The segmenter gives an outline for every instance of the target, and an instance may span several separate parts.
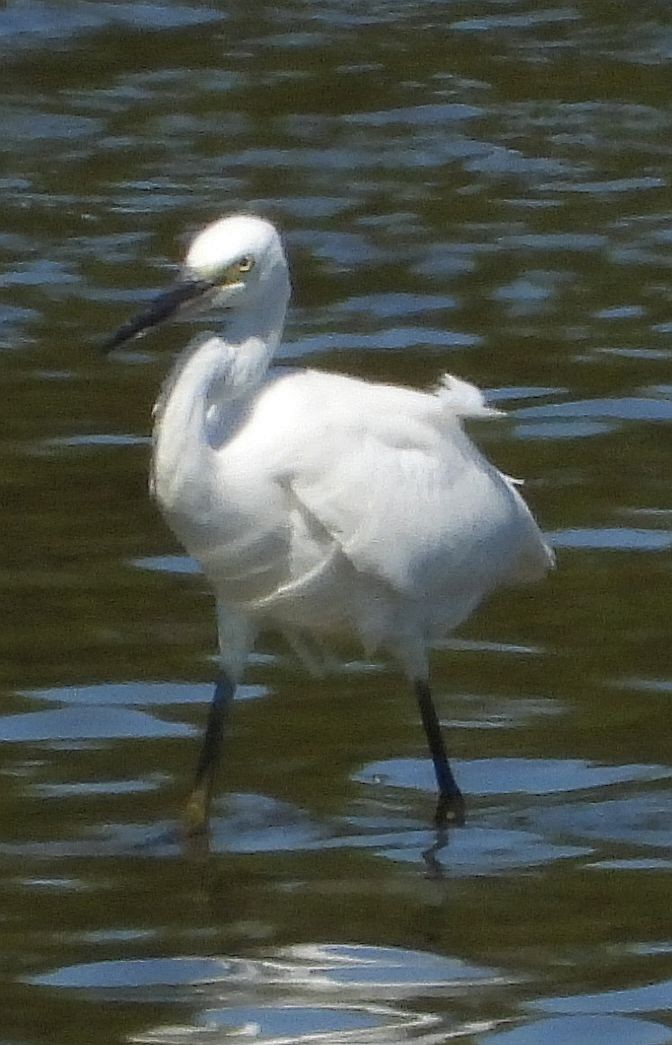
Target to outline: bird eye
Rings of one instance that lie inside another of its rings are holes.
[[[248,256],[245,256],[238,261],[237,266],[239,272],[244,273],[250,272],[254,265],[254,259]]]

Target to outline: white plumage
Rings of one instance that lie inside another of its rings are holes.
[[[223,712],[260,627],[278,629],[313,667],[315,648],[331,635],[354,636],[369,653],[379,648],[395,658],[416,688],[444,803],[461,821],[461,796],[447,764],[427,686],[429,644],[458,626],[495,587],[541,579],[554,559],[514,482],[490,465],[463,430],[464,419],[494,414],[476,387],[445,374],[435,391],[425,392],[310,370],[267,369],[282,333],[290,287],[284,251],[274,226],[256,217],[237,215],[217,221],[196,237],[188,253],[182,282],[111,339],[109,348],[196,302],[229,308],[225,337],[203,337],[185,349],[157,403],[152,489],[170,525],[211,582],[217,598],[220,649],[226,684],[220,682],[211,713],[209,754],[204,753],[190,810],[192,828],[205,824]]]

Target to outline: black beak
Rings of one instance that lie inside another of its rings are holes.
[[[169,319],[190,303],[194,303],[213,288],[213,284],[204,280],[187,279],[178,283],[154,299],[147,308],[126,322],[110,337],[101,344],[101,351],[106,353],[137,336],[144,331]]]

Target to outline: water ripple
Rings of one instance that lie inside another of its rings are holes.
[[[476,1038],[478,1045],[541,1045],[578,1045],[589,1042],[599,1045],[667,1045],[670,1040],[669,1029],[662,1024],[610,1015],[603,1016],[589,1015],[533,1020],[523,1026]]]
[[[233,1043],[261,1039],[269,1045],[293,1045],[300,1042],[372,1042],[416,1041],[428,1045],[489,1026],[487,1021],[461,1023],[408,1005],[438,990],[456,995],[488,990],[511,980],[501,972],[455,959],[400,948],[343,944],[304,944],[285,948],[263,959],[176,957],[94,962],[64,967],[28,978],[32,985],[82,993],[91,1001],[140,1000],[147,1002],[198,1003],[197,1015],[191,1024],[158,1026],[130,1038],[139,1045],[225,1041]],[[404,1000],[403,1010],[391,1001]]]

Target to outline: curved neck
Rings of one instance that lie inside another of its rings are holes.
[[[208,460],[214,452],[211,433],[216,426],[219,446],[226,439],[228,430],[233,431],[242,406],[262,381],[281,338],[288,297],[288,286],[286,292],[271,294],[262,309],[241,311],[233,315],[227,327],[225,339],[212,336],[190,345],[180,357],[170,374],[155,408],[153,475],[153,491],[166,510],[179,510],[179,504],[186,498],[192,503],[196,498],[204,507],[210,493],[206,479],[212,472]]]
[[[258,311],[249,309],[234,314],[227,324],[224,338],[220,342],[223,354],[227,357],[227,363],[214,368],[209,399],[226,400],[236,399],[247,394],[262,380],[279,345],[284,325],[288,296],[288,287],[286,293],[268,294]]]

